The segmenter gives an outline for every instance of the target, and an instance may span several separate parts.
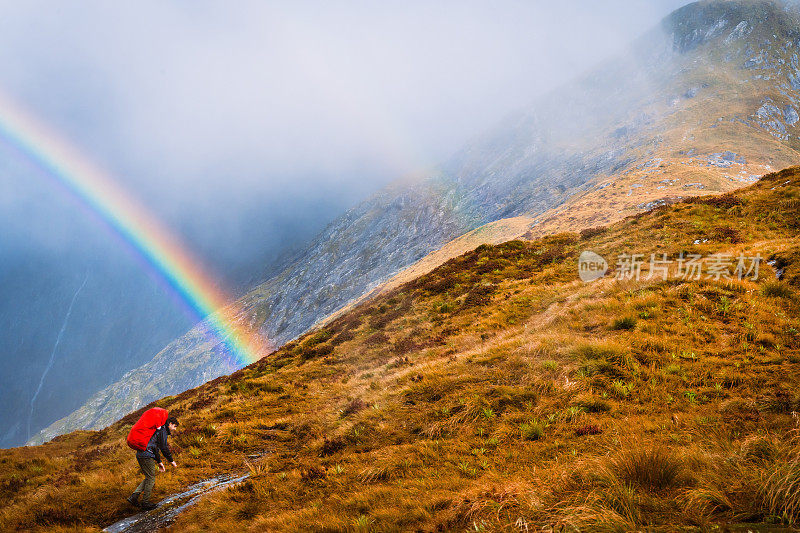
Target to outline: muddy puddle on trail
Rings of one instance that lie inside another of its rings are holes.
[[[182,492],[168,497],[160,501],[157,508],[147,512],[142,512],[119,521],[107,527],[103,531],[111,533],[140,533],[153,531],[167,526],[173,522],[181,512],[198,501],[202,496],[231,486],[241,482],[248,478],[249,473],[238,477],[226,475],[208,479],[192,485]]]

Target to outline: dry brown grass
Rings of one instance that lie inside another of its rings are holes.
[[[552,527],[578,531],[623,531],[650,528],[706,527],[734,521],[798,521],[799,459],[793,442],[800,377],[800,305],[796,286],[782,281],[780,291],[762,281],[618,281],[608,278],[586,285],[576,280],[575,258],[586,246],[609,258],[622,250],[760,253],[765,257],[798,247],[797,211],[770,212],[768,205],[800,190],[800,172],[793,168],[733,195],[743,200],[734,216],[712,201],[683,203],[616,224],[593,236],[558,235],[534,242],[483,246],[449,261],[431,273],[360,306],[246,369],[161,402],[181,418],[181,432],[174,437],[180,468],[157,476],[157,498],[220,472],[249,472],[254,476],[240,487],[209,496],[178,519],[173,530],[332,531],[407,530],[533,530]],[[122,498],[138,483],[137,467],[123,439],[135,415],[99,432],[75,432],[43,446],[0,451],[0,523],[3,529],[101,528],[131,512]],[[743,243],[709,241],[695,246],[697,228],[711,227],[722,216],[746,238]],[[633,327],[613,327],[615,320],[634,316]],[[790,186],[771,189],[789,178]]]

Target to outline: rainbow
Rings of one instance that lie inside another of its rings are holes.
[[[217,286],[175,237],[106,174],[93,164],[77,150],[7,97],[0,94],[0,137],[35,163],[82,204],[106,224],[146,262],[159,277],[215,336],[222,347],[223,356],[232,367],[243,367],[259,359],[269,347],[269,342],[246,324],[245,315],[229,296]]]

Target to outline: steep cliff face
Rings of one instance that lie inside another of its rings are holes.
[[[417,182],[395,184],[333,222],[295,263],[242,298],[247,319],[280,345],[417,260],[467,231],[503,217],[530,216],[532,233],[604,224],[622,216],[702,191],[722,192],[751,183],[764,172],[798,162],[796,127],[800,105],[800,26],[795,15],[774,2],[714,2],[696,3],[677,10],[618,57],[599,66],[594,72],[536,102],[529,110],[511,116],[448,160],[435,175]],[[191,333],[160,352],[154,360],[99,393],[82,408],[43,431],[33,443],[76,428],[98,428],[163,395],[176,393],[229,370],[213,352],[213,342]]]

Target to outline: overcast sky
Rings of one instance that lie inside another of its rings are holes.
[[[219,201],[246,202],[263,195],[276,196],[286,189],[316,190],[316,186],[373,189],[388,180],[438,162],[503,115],[579,74],[625,45],[684,2],[679,0],[464,2],[260,2],[119,2],[97,1],[61,2],[53,1],[3,2],[0,6],[0,88],[57,128],[132,188],[175,218]]]

